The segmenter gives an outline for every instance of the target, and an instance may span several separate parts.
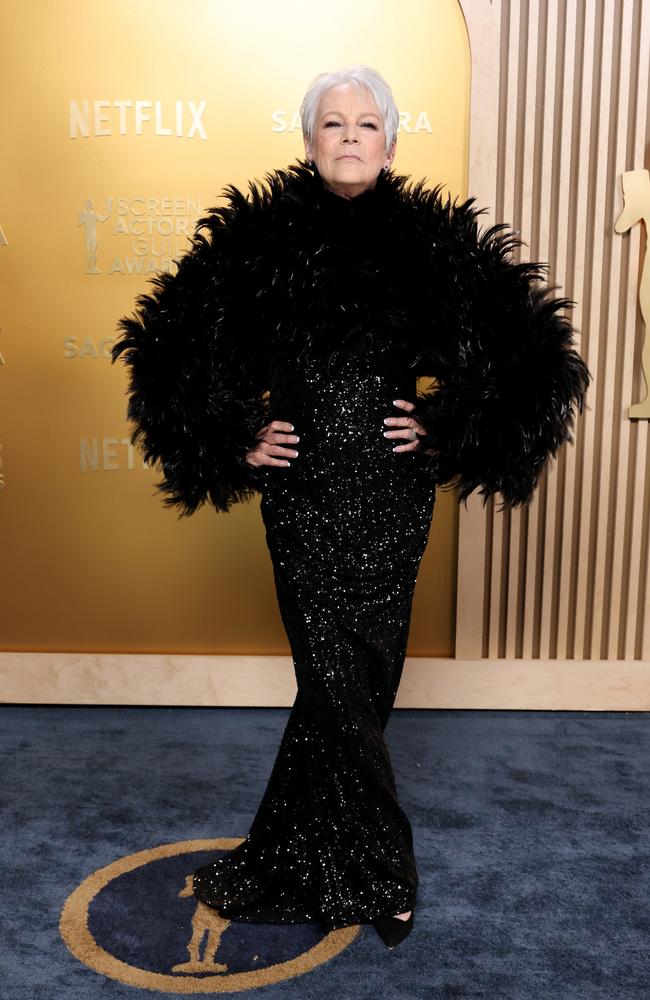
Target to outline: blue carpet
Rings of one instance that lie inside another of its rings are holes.
[[[361,927],[348,942],[329,945],[315,926],[234,925],[208,928],[196,924],[195,902],[183,889],[188,872],[216,852],[186,842],[244,837],[262,795],[288,714],[288,709],[168,709],[105,707],[5,706],[0,708],[2,766],[2,933],[0,997],[4,1000],[80,1000],[106,998],[187,996],[203,981],[202,995],[221,993],[305,1000],[475,1000],[646,1000],[650,995],[649,918],[650,880],[649,713],[395,710],[386,731],[402,803],[412,822],[420,881],[415,927],[409,938],[393,952],[387,951],[371,927]],[[139,975],[165,975],[179,990],[137,984],[100,972],[71,954],[58,927],[62,909],[77,887],[100,868],[162,845],[182,845],[117,873],[93,895],[88,907],[88,932],[102,953]],[[218,980],[173,970],[186,963],[192,928],[198,937],[213,932],[212,960],[228,970]],[[245,978],[275,967],[278,979],[250,987]]]

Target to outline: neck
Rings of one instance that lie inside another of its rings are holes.
[[[378,180],[375,178],[372,183],[367,185],[359,190],[353,192],[346,188],[334,187],[323,180],[323,185],[325,189],[335,194],[347,199],[351,199],[369,190],[373,190]]]

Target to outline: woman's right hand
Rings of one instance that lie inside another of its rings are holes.
[[[257,467],[265,465],[276,466],[287,466],[291,464],[288,458],[298,456],[298,451],[283,446],[290,442],[298,442],[300,437],[291,433],[294,429],[292,424],[284,421],[274,420],[259,430],[256,436],[259,440],[258,445],[246,453],[246,461],[252,466]],[[287,456],[287,458],[277,457],[273,456]]]

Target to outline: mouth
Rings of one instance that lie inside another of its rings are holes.
[[[345,154],[337,159],[351,159],[355,160],[360,161],[360,157],[349,154]]]

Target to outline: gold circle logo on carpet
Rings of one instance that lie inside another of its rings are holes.
[[[230,851],[243,841],[241,837],[210,840],[196,840],[164,845],[129,855],[95,871],[78,886],[65,902],[59,924],[61,936],[72,954],[85,965],[110,978],[138,987],[179,994],[233,992],[256,988],[304,974],[341,952],[359,935],[359,924],[326,933],[318,924],[250,924],[228,920],[196,899],[192,892],[192,873],[196,868],[213,860],[215,851]]]

